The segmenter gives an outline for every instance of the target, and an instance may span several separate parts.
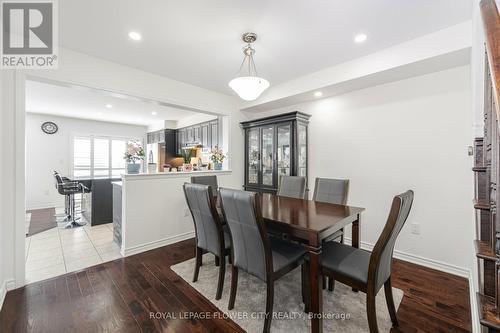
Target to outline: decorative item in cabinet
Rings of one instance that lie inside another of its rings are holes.
[[[241,126],[245,132],[245,181],[244,188],[251,191],[276,193],[281,176],[286,175],[307,177],[307,156],[308,144],[307,139],[308,135],[307,130],[310,115],[299,112],[292,112],[275,116],[250,121],[242,122]]]

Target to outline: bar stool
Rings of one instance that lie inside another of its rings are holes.
[[[87,223],[83,221],[78,221],[82,219],[76,216],[78,212],[76,211],[75,200],[75,194],[83,194],[89,191],[87,187],[77,181],[73,181],[66,178],[66,182],[58,173],[54,173],[56,180],[56,184],[58,193],[65,196],[65,210],[66,218],[61,222],[67,222],[64,227],[69,228],[84,226]]]

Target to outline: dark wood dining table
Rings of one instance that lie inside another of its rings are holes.
[[[292,239],[301,242],[308,250],[310,257],[310,291],[311,331],[315,333],[322,332],[322,316],[323,312],[322,295],[322,277],[320,271],[320,255],[322,251],[322,241],[344,227],[352,224],[352,246],[358,248],[360,244],[360,214],[365,210],[364,208],[311,201],[285,197],[264,193],[257,195],[262,211],[262,215],[268,229],[286,234]]]
[[[292,240],[300,242],[308,250],[310,258],[310,302],[311,322],[311,332],[318,333],[323,331],[322,319],[323,315],[322,292],[322,278],[320,270],[320,258],[323,240],[332,235],[339,230],[351,224],[352,228],[352,236],[351,245],[358,249],[360,244],[360,214],[366,209],[359,207],[349,206],[298,199],[266,193],[258,193],[256,197],[260,204],[263,218],[269,231],[282,233],[287,235]],[[217,197],[217,208],[221,216],[219,197]]]

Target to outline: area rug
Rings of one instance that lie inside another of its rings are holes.
[[[56,212],[55,208],[48,208],[42,209],[30,210],[26,211],[26,236],[29,237],[44,231],[57,227],[56,219],[54,216]]]
[[[217,301],[215,297],[219,268],[215,266],[213,254],[205,254],[203,258],[203,264],[200,270],[198,281],[193,283],[194,258],[172,266],[172,270],[206,298],[231,319],[247,332],[262,332],[263,322],[262,316],[265,309],[266,287],[264,282],[244,272],[239,271],[237,295],[234,309],[230,311],[227,308],[229,297],[231,274],[231,266],[227,265],[222,298]],[[366,311],[366,295],[360,292],[354,293],[351,288],[336,281],[334,292],[323,290],[323,310],[324,314],[323,327],[323,332],[335,332],[352,333],[369,332]],[[310,331],[310,320],[304,312],[301,294],[301,276],[299,267],[283,277],[275,283],[274,311],[271,332],[278,332],[297,333]],[[392,326],[385,300],[384,289],[382,288],[377,296],[376,303],[379,332],[389,332]],[[394,302],[397,310],[403,297],[403,291],[393,287]]]

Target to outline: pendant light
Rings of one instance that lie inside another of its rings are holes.
[[[242,35],[242,39],[247,45],[243,48],[244,58],[239,71],[239,76],[229,82],[229,87],[235,91],[241,99],[248,101],[252,101],[258,98],[270,85],[266,79],[259,77],[257,71],[253,58],[255,51],[250,44],[256,41],[257,37],[255,33],[250,32]]]

